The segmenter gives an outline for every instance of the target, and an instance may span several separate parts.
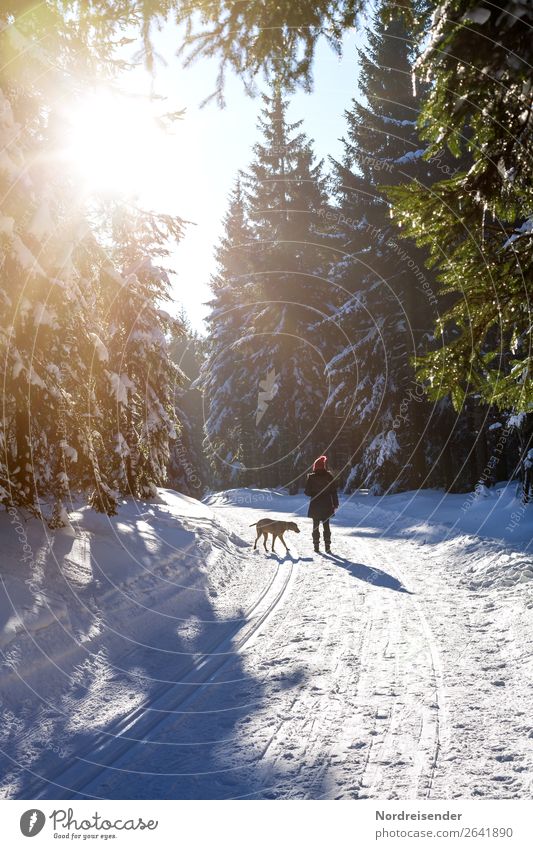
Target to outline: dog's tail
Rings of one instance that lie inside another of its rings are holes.
[[[248,526],[250,527],[255,526],[259,523],[258,522],[254,522],[256,523],[252,523],[251,525]]]

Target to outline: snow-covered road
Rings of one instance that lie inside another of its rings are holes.
[[[236,491],[212,496],[206,513],[184,523],[215,543],[208,587],[181,617],[179,652],[168,643],[168,630],[147,629],[139,617],[138,636],[126,653],[117,652],[112,662],[103,640],[100,669],[80,684],[79,699],[87,699],[83,684],[93,690],[88,718],[92,733],[83,728],[83,711],[74,723],[76,692],[61,701],[70,720],[57,720],[57,705],[39,709],[37,724],[48,723],[50,740],[63,739],[65,757],[41,757],[22,770],[15,766],[17,747],[4,747],[11,760],[3,795],[23,797],[182,798],[376,798],[531,797],[533,770],[533,722],[530,715],[532,625],[531,558],[492,540],[411,518],[402,511],[384,510],[360,499],[343,507],[334,522],[332,555],[313,553],[303,497]],[[301,535],[287,535],[291,554],[254,552],[242,543],[255,538],[250,523],[264,515],[289,516],[300,523]],[[99,711],[106,710],[115,693],[123,708],[98,722]],[[153,584],[146,596],[159,597]]]

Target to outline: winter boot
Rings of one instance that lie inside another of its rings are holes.
[[[320,531],[319,528],[315,528],[317,529],[313,529],[312,538],[313,538],[314,550],[315,552],[319,552]]]
[[[330,549],[331,542],[331,538],[330,534],[327,533],[327,529],[325,527],[324,530],[324,538],[325,550],[327,554],[331,553],[331,547]]]

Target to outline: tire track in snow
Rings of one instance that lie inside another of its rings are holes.
[[[344,711],[336,720],[337,731],[330,738],[329,754],[323,767],[315,777],[306,793],[306,798],[311,799],[316,797],[314,790],[319,781],[324,782],[335,758],[339,756],[344,756],[345,747],[353,745],[353,734],[350,730],[352,725],[348,702]],[[366,622],[362,631],[357,653],[359,664],[353,697],[353,701],[357,704],[361,678],[361,670],[364,660],[368,657],[370,646],[370,638],[374,622],[372,616],[367,614]],[[344,582],[353,612],[356,614],[355,599],[360,600],[360,595],[357,591],[353,581],[346,574]],[[352,790],[347,793],[353,796],[353,790],[358,795],[359,787],[353,788],[353,779],[351,783]],[[347,784],[344,784],[342,793],[346,793]],[[361,741],[357,741],[355,745],[359,745]],[[368,613],[368,608],[365,604],[365,609]],[[351,680],[348,673],[347,679]]]
[[[146,735],[167,720],[170,714],[174,720],[178,709],[182,709],[197,698],[200,692],[213,683],[216,676],[253,636],[258,629],[267,621],[282,600],[293,580],[294,564],[290,564],[289,569],[282,569],[282,564],[278,561],[274,576],[259,598],[251,605],[238,628],[234,628],[206,651],[200,660],[195,660],[181,681],[160,688],[149,700],[114,725],[113,730],[100,732],[96,740],[80,754],[72,754],[77,763],[55,771],[52,776],[41,777],[29,769],[25,770],[36,777],[25,794],[29,798],[45,798],[50,785],[67,793],[66,798],[71,798],[73,792],[91,798],[100,798],[83,792],[83,788],[94,782],[97,775],[112,767],[133,745],[143,745],[146,741]],[[90,756],[112,747],[119,740],[119,752],[113,754],[108,762],[100,763],[92,760]],[[143,737],[132,737],[127,734],[138,723],[143,723]],[[176,700],[172,699],[173,692],[183,686],[191,687],[189,692]],[[85,764],[92,776],[79,778],[76,774],[81,769],[80,764]],[[71,783],[62,783],[69,774],[74,776]],[[273,589],[281,576],[281,586],[278,590]],[[189,711],[180,710],[184,719],[189,715]],[[53,798],[63,798],[55,792]],[[199,676],[200,680],[189,680]],[[44,781],[47,788],[41,788]],[[166,746],[173,745],[165,741]],[[265,609],[260,608],[266,603]]]
[[[321,613],[329,614],[328,592],[333,593],[337,601],[336,616],[326,615],[320,635],[313,639],[313,656],[328,658],[330,669],[319,672],[310,691],[306,683],[302,683],[295,698],[287,705],[277,705],[276,696],[272,694],[268,701],[269,709],[259,723],[273,725],[273,731],[263,743],[250,767],[252,771],[247,783],[252,787],[260,773],[260,786],[235,798],[308,798],[322,795],[316,788],[327,776],[331,763],[345,757],[345,750],[339,747],[339,740],[352,723],[352,710],[359,666],[354,672],[353,657],[360,657],[370,633],[368,615],[361,624],[360,605],[355,606],[355,597],[360,603],[361,597],[347,573],[337,568],[334,560],[319,557],[300,571],[300,592],[292,594],[289,604],[281,610],[274,628],[265,633],[267,658],[254,658],[254,668],[276,667],[281,653],[290,676],[291,666],[303,662],[299,649],[303,635],[312,625],[313,635]],[[327,672],[330,676],[329,685],[322,683]],[[273,720],[268,714],[277,710],[277,718]],[[273,645],[281,647],[276,651],[270,650]],[[356,621],[358,627],[348,627]],[[285,778],[275,781],[280,774]]]
[[[425,798],[430,798],[441,749],[441,743],[442,729],[446,727],[446,709],[442,668],[438,650],[435,639],[426,616],[420,603],[415,599],[414,604],[425,634],[430,652],[432,676],[434,681],[435,707],[433,726],[434,726],[434,738],[433,753],[427,773],[422,779],[418,778],[416,798],[422,793]]]
[[[424,637],[424,649],[428,650],[429,662],[427,671],[432,682],[432,690],[434,694],[433,708],[428,709],[422,704],[418,738],[415,746],[409,747],[412,755],[415,751],[415,773],[410,784],[410,790],[405,794],[410,798],[430,798],[441,747],[442,730],[446,727],[446,712],[443,675],[437,644],[422,605],[414,593],[409,598],[409,602],[413,606]],[[404,587],[409,587],[413,582],[406,576],[399,562],[397,546],[394,547],[395,560],[394,571]],[[392,720],[394,708],[391,708],[391,719],[386,737],[380,748],[381,752],[385,752],[397,730]],[[368,793],[373,799],[379,790],[379,782],[375,778]],[[415,704],[409,709],[398,714],[398,721],[407,719],[415,709]],[[386,544],[380,539],[380,544],[374,548],[381,556],[388,554]],[[423,657],[423,650],[419,648],[415,654],[419,657]],[[404,662],[404,671],[407,671],[408,664]],[[420,556],[419,546],[416,555]]]
[[[406,772],[414,772],[409,783],[410,789],[400,788],[400,796],[429,796],[440,749],[440,713],[443,703],[441,695],[442,682],[439,678],[435,661],[435,642],[426,618],[415,596],[386,592],[381,594],[381,610],[374,605],[371,623],[372,639],[369,643],[370,656],[361,659],[359,704],[363,710],[377,701],[373,710],[373,727],[367,732],[366,757],[359,776],[361,796],[373,798],[380,797],[393,798],[398,795],[394,789],[399,779],[404,785]],[[419,629],[424,637],[424,645],[416,651],[420,658],[426,650],[430,659],[429,667],[425,663],[425,675],[436,694],[435,702],[438,706],[435,720],[431,711],[427,724],[428,711],[424,703],[420,706],[412,702],[406,707],[398,707],[396,699],[408,692],[416,693],[418,681],[412,676],[419,670],[411,669],[410,656],[405,654],[402,645],[408,642],[413,625],[408,621],[406,632],[405,613],[410,613],[406,603],[414,606]],[[377,538],[370,543],[360,539],[358,543],[358,554],[370,568],[379,568],[375,563],[378,557],[380,566],[391,559],[385,543]],[[395,567],[392,571],[406,588],[410,585],[398,563],[398,552],[396,544],[393,548]],[[416,729],[405,731],[405,723],[421,710],[421,720]],[[338,553],[349,561],[353,555],[353,543],[349,547],[352,551],[346,551],[346,542]],[[415,762],[408,771],[409,759]],[[421,730],[426,727],[428,731],[422,735]]]
[[[264,779],[267,785],[252,795],[276,795],[281,786],[291,785],[293,780],[289,775],[285,781],[274,785],[268,783],[275,774],[283,772],[288,755],[296,766],[297,789],[288,788],[283,798],[311,798],[314,789],[328,772],[334,746],[334,735],[331,728],[331,702],[337,709],[347,688],[347,668],[344,662],[349,642],[343,635],[343,627],[346,617],[339,609],[336,617],[326,619],[320,637],[316,639],[316,653],[329,658],[331,679],[335,684],[335,695],[326,688],[310,697],[304,685],[299,691],[268,744],[264,754],[274,748],[276,753],[269,764]],[[284,623],[290,628],[302,608],[295,596],[290,609],[283,610]],[[324,564],[314,562],[307,576],[307,582],[311,583],[322,570],[315,568]],[[333,722],[337,723],[341,718],[340,712],[335,709]],[[339,599],[350,599],[350,592],[340,594]],[[302,717],[300,726],[295,720],[295,714]],[[324,741],[324,729],[325,719],[328,738]],[[327,572],[321,583],[329,580]],[[316,590],[314,595],[323,595]],[[298,663],[298,652],[294,659]],[[346,602],[343,607],[349,606]]]

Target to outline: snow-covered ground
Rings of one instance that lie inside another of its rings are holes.
[[[333,524],[333,555],[313,553],[305,498],[274,491],[236,490],[211,495],[204,503],[161,489],[158,503],[124,502],[113,519],[84,508],[70,514],[73,527],[53,532],[12,512],[0,514],[1,571],[0,624],[1,660],[0,791],[3,798],[454,798],[530,798],[533,787],[533,721],[531,714],[533,603],[532,515],[514,497],[514,486],[472,496],[424,492],[376,498],[361,493],[343,501]],[[263,516],[296,519],[303,533],[286,535],[291,554],[253,552],[254,529],[248,526]]]

